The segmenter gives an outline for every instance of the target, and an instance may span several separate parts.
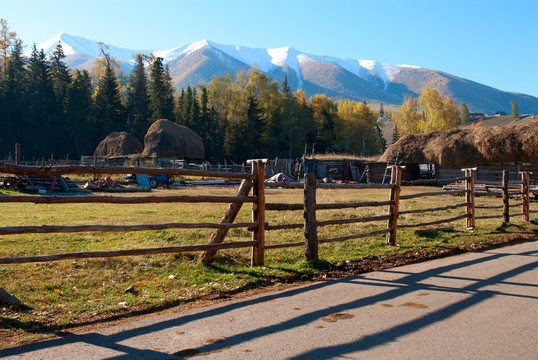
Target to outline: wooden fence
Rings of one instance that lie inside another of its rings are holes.
[[[6,203],[103,203],[126,204],[159,203],[230,203],[228,209],[219,223],[178,223],[123,225],[27,226],[0,227],[0,235],[37,233],[122,232],[151,230],[208,228],[216,229],[207,244],[141,249],[68,253],[50,255],[0,258],[0,264],[52,261],[67,259],[204,251],[201,262],[208,264],[212,262],[217,250],[232,248],[252,248],[251,264],[255,266],[264,265],[265,251],[278,248],[305,246],[305,254],[308,260],[318,259],[318,244],[368,237],[386,233],[386,245],[396,245],[398,228],[426,227],[465,219],[467,229],[475,229],[475,220],[498,217],[502,217],[504,222],[510,222],[510,208],[521,207],[521,215],[525,221],[529,221],[529,214],[537,211],[530,210],[529,191],[529,172],[521,172],[521,180],[510,183],[521,186],[521,203],[510,204],[508,173],[504,173],[503,182],[486,184],[503,187],[502,206],[476,206],[474,189],[476,169],[464,169],[464,176],[458,178],[416,181],[402,184],[401,178],[403,166],[392,166],[391,184],[318,184],[313,173],[306,174],[304,184],[266,184],[264,173],[268,159],[248,160],[252,173],[226,173],[194,170],[129,167],[104,167],[82,166],[50,167],[32,167],[0,163],[0,172],[18,175],[58,176],[68,174],[159,174],[187,176],[201,176],[243,180],[235,196],[155,196],[133,197],[98,196],[23,196],[1,195],[0,202]],[[387,191],[387,201],[320,203],[316,200],[316,189],[376,189]],[[318,238],[318,228],[323,226],[386,221],[386,226],[373,231],[331,238]],[[386,215],[318,221],[316,215],[318,211],[325,211],[365,207],[375,208],[386,207]],[[464,200],[460,203],[423,209],[400,210],[401,204],[407,200],[423,197],[463,196]],[[265,203],[265,187],[303,188],[304,200],[300,203]],[[429,222],[399,223],[400,215],[440,212],[464,207],[466,210],[459,215]],[[283,229],[303,229],[304,235],[297,236],[305,240],[281,244],[265,244],[265,232]],[[274,225],[266,223],[266,211],[303,211],[304,223]],[[437,191],[411,194],[405,194],[406,185],[437,185],[461,180],[465,185],[464,190]],[[228,230],[233,228],[245,228],[252,232],[250,240],[224,243]],[[243,203],[252,203],[252,222],[234,223],[235,219]],[[503,209],[501,215],[476,215],[476,209]]]

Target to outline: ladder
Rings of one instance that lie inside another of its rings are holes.
[[[389,168],[390,170],[392,166],[394,166],[398,165],[400,154],[399,152],[394,155],[395,154],[390,153],[387,160],[387,165],[383,176],[382,183],[382,184],[386,184],[385,183],[386,178],[388,178],[390,183],[391,173],[389,173]]]

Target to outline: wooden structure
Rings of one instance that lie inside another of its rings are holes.
[[[143,224],[132,225],[24,226],[0,227],[0,235],[35,233],[73,233],[93,231],[104,232],[121,232],[151,230],[210,228],[216,230],[207,244],[157,248],[68,253],[39,256],[15,257],[0,257],[0,264],[52,261],[67,259],[104,257],[197,251],[203,251],[202,261],[207,264],[212,263],[216,250],[251,247],[252,251],[251,262],[253,266],[264,265],[265,251],[277,248],[304,246],[306,259],[313,260],[318,258],[318,246],[323,243],[363,238],[386,233],[386,245],[396,246],[398,228],[426,227],[465,219],[467,229],[474,229],[476,220],[490,218],[503,218],[504,222],[510,222],[509,208],[521,207],[522,213],[513,215],[522,215],[523,221],[529,221],[529,214],[538,212],[530,209],[529,194],[529,172],[521,172],[521,180],[509,182],[508,173],[504,174],[503,182],[493,182],[475,181],[476,169],[466,169],[463,177],[431,180],[421,180],[414,183],[422,185],[448,183],[456,181],[465,181],[465,188],[461,190],[439,191],[405,194],[406,187],[402,186],[401,178],[404,167],[391,166],[391,184],[318,184],[313,174],[307,174],[305,183],[265,184],[264,176],[267,159],[255,159],[248,162],[252,169],[251,173],[224,173],[194,170],[129,167],[104,167],[82,166],[52,167],[31,167],[0,163],[0,173],[33,176],[46,176],[51,177],[74,173],[95,174],[156,174],[200,176],[240,179],[242,183],[235,196],[160,196],[151,197],[85,196],[26,196],[0,195],[0,203],[42,203],[46,204],[69,203],[102,203],[125,204],[158,203],[230,203],[228,210],[219,223],[185,223]],[[388,201],[374,201],[318,204],[316,197],[316,189],[377,189],[388,192]],[[374,222],[388,224],[372,231],[331,238],[318,238],[317,229],[322,226]],[[387,207],[387,215],[317,221],[316,212],[363,207]],[[464,195],[464,201],[457,204],[424,209],[400,210],[402,201],[422,197],[457,196]],[[265,203],[265,187],[304,188],[304,202],[295,204],[283,203]],[[502,204],[493,206],[476,206],[475,201],[474,185],[479,183],[500,185],[504,191]],[[274,225],[266,223],[265,211],[304,211],[304,223]],[[265,244],[266,232],[281,229],[303,229],[302,241],[280,244]],[[428,222],[403,222],[398,218],[403,215],[438,212],[465,207],[463,214]],[[224,242],[228,230],[234,228],[245,228],[252,232],[251,238],[235,242]],[[243,203],[252,203],[252,221],[247,223],[236,223],[235,218]],[[508,184],[520,186],[521,203],[509,205]],[[475,210],[498,208],[503,210],[501,215],[477,215]]]

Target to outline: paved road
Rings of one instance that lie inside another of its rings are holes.
[[[1,351],[0,358],[15,359],[179,359],[197,354],[200,359],[463,359],[538,359],[538,240],[477,253],[472,253],[331,281],[318,282],[277,292],[267,292],[256,296],[228,301],[198,309],[137,319],[90,333],[69,336]]]

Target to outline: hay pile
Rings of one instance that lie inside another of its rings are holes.
[[[112,132],[102,141],[98,145],[94,153],[94,156],[99,157],[116,157],[129,155],[134,154],[140,154],[143,150],[143,146],[141,142],[136,138],[130,134],[126,132]]]
[[[189,128],[179,125],[165,119],[161,119],[154,122],[148,130],[144,138],[144,148],[143,155],[146,156],[156,155],[160,157],[169,158],[203,159],[204,155],[204,147],[200,136]]]
[[[455,129],[447,131],[438,131],[422,134],[404,136],[389,147],[379,160],[381,162],[386,162],[389,155],[399,153],[403,163],[410,164],[420,164],[429,163],[444,167],[458,167],[504,163],[521,162],[534,163],[538,162],[538,121],[503,126],[487,127],[472,129]]]

